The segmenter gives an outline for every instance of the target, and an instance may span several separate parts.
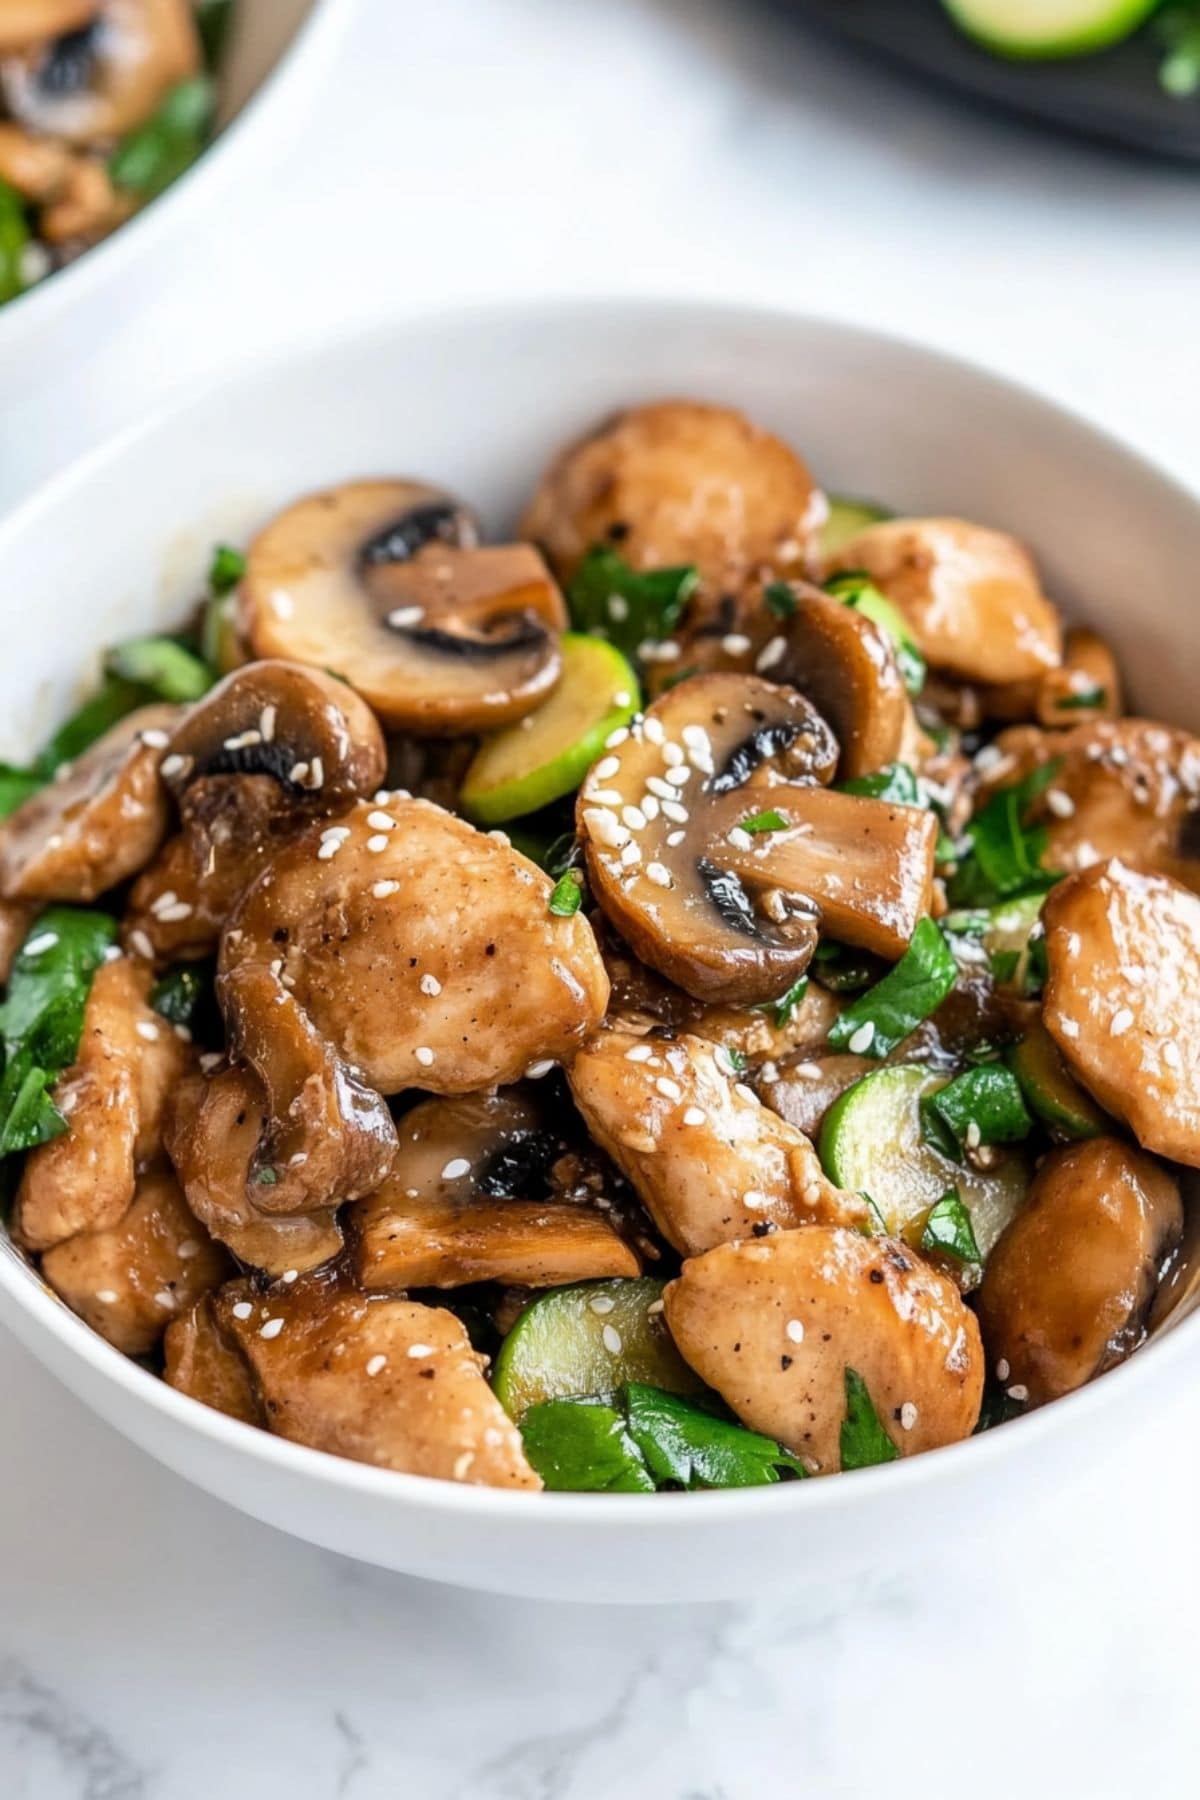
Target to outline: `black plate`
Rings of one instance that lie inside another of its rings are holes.
[[[1159,86],[1158,71],[1162,51],[1148,28],[1112,50],[1084,58],[1037,64],[1012,62],[988,54],[964,38],[950,22],[937,0],[773,0],[773,5],[851,39],[934,80],[954,86],[988,102],[1020,111],[1052,125],[1169,156],[1200,160],[1200,96],[1174,100]]]

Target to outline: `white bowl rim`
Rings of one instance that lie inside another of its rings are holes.
[[[162,232],[193,197],[193,189],[206,185],[210,172],[221,172],[243,137],[272,108],[276,91],[311,63],[330,54],[356,0],[314,0],[311,8],[252,94],[207,145],[202,154],[168,188],[119,227],[56,273],[34,284],[0,308],[0,347],[23,328],[48,326],[68,308],[85,301],[89,293],[108,278],[119,279],[121,259],[128,263],[151,251],[154,235]]]
[[[225,1415],[168,1386],[166,1382],[111,1346],[67,1309],[15,1254],[0,1254],[0,1292],[106,1381],[175,1424],[235,1453],[248,1453],[286,1474],[399,1506],[483,1519],[561,1522],[618,1535],[631,1528],[671,1533],[681,1524],[680,1507],[703,1507],[706,1519],[751,1522],[761,1518],[878,1505],[943,1475],[963,1476],[1024,1446],[1033,1454],[1047,1433],[1079,1428],[1120,1394],[1126,1401],[1158,1371],[1190,1354],[1200,1326],[1200,1311],[1144,1346],[1124,1363],[1051,1405],[945,1448],[829,1479],[797,1481],[762,1487],[661,1494],[650,1504],[644,1495],[513,1491],[379,1469],[301,1445]],[[0,567],[9,537],[38,526],[43,515],[65,507],[94,470],[170,421],[179,425],[219,387],[227,392],[324,359],[380,348],[409,333],[453,335],[469,326],[504,327],[551,315],[555,322],[643,322],[649,317],[727,329],[821,330],[875,349],[926,359],[932,371],[960,375],[980,388],[1041,409],[1138,468],[1185,504],[1200,509],[1200,494],[1117,436],[1026,384],[910,337],[814,313],[760,303],[623,295],[471,302],[429,312],[419,306],[332,334],[317,332],[266,357],[252,352],[203,379],[77,458],[0,520]]]

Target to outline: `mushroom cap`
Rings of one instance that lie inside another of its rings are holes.
[[[862,1377],[881,1423],[902,1456],[965,1439],[977,1423],[983,1391],[984,1361],[978,1325],[954,1286],[896,1239],[867,1238],[849,1230],[814,1226],[754,1242],[723,1245],[685,1263],[681,1276],[664,1290],[667,1322],[682,1356],[749,1427],[773,1437],[824,1473],[841,1469],[840,1432],[846,1409],[846,1369]]]
[[[552,884],[545,874],[499,839],[482,833],[430,803],[392,794],[384,805],[361,802],[331,827],[313,826],[281,850],[244,895],[224,934],[220,962],[222,983],[246,966],[267,969],[277,962],[284,991],[311,1021],[316,1032],[383,1094],[417,1086],[434,1093],[460,1093],[517,1081],[535,1061],[567,1058],[603,1015],[610,990],[591,930],[582,914],[559,918],[548,910]]]
[[[991,1251],[978,1297],[979,1316],[990,1363],[1007,1362],[1008,1382],[1027,1388],[1030,1404],[1038,1405],[1074,1390],[1136,1349],[1144,1336],[1144,1319],[1157,1287],[1160,1269],[1182,1233],[1183,1212],[1178,1183],[1160,1163],[1113,1137],[1100,1137],[1052,1150],[1035,1175],[1025,1203]]]
[[[43,45],[49,40],[78,31],[87,26],[100,10],[101,0],[6,0],[0,12],[0,54],[6,55],[12,52]]]
[[[1011,536],[955,518],[898,519],[872,525],[843,545],[827,561],[825,572],[862,571],[901,609],[929,666],[974,681],[997,684],[1033,679],[1061,662],[1061,629],[1056,609],[1041,591],[1036,568],[1027,551]]]
[[[179,717],[178,707],[156,705],[136,710],[112,728],[54,780],[20,805],[0,827],[0,890],[5,898],[88,902],[137,873],[153,858],[165,837],[168,823],[167,798],[159,780],[160,743]]]
[[[389,726],[427,735],[453,735],[496,728],[529,713],[555,687],[561,666],[556,636],[568,625],[564,604],[539,555],[528,545],[479,547],[473,520],[452,496],[421,483],[403,480],[363,480],[344,484],[299,500],[267,524],[251,543],[239,594],[242,625],[256,655],[337,670]]]
[[[786,445],[733,409],[681,400],[649,404],[618,413],[559,454],[547,470],[522,520],[522,533],[542,546],[559,578],[567,581],[591,547],[611,543],[635,569],[695,564],[700,576],[700,610],[726,592],[737,593],[759,572],[803,572],[828,508],[803,461]]]
[[[1144,1149],[1200,1168],[1200,990],[1195,977],[1200,961],[1200,897],[1173,880],[1131,869],[1116,859],[1093,865],[1053,887],[1043,906],[1048,970],[1044,996],[1044,1021],[1072,1073],[1111,1115],[1126,1122]]]
[[[265,660],[243,665],[225,677],[187,711],[172,733],[160,766],[163,778],[177,795],[198,777],[227,774],[272,776],[293,800],[307,803],[313,810],[332,811],[381,786],[386,770],[386,746],[376,717],[354,688],[323,669],[277,660]]]
[[[80,23],[87,35],[66,38],[71,60],[68,71],[62,67],[64,48],[62,37],[44,40],[0,62],[0,91],[11,115],[26,127],[83,147],[114,141],[145,120],[172,87],[200,70],[202,53],[190,0],[102,0],[99,6],[71,9],[85,14]],[[32,0],[22,0],[22,11],[28,11]]]
[[[880,626],[853,607],[805,583],[791,584],[794,610],[780,629],[787,648],[770,670],[772,679],[794,686],[808,698],[831,727],[840,747],[839,776],[843,781],[871,773],[896,760],[913,725],[912,710],[891,641]]]

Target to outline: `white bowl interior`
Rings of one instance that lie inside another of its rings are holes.
[[[1012,530],[1030,542],[1067,614],[1093,622],[1117,644],[1139,706],[1196,727],[1200,619],[1190,599],[1200,555],[1200,508],[1192,497],[1113,442],[1034,396],[922,349],[825,323],[733,310],[617,304],[502,309],[395,327],[241,375],[126,435],[54,481],[0,529],[0,560],[10,598],[0,688],[0,754],[21,759],[94,679],[99,650],[123,634],[178,621],[199,593],[212,542],[237,541],[303,489],[357,475],[415,474],[450,485],[479,506],[496,531],[511,523],[549,453],[611,409],[633,400],[684,394],[737,404],[797,445],[826,486],[875,497],[902,511],[959,513]],[[1077,1456],[1090,1433],[1109,1439],[1120,1406],[1138,1408],[1150,1383],[1177,1375],[1200,1337],[1197,1318],[1082,1394],[988,1438],[871,1474],[770,1492],[639,1500],[498,1495],[386,1475],[300,1450],[205,1412],[117,1356],[62,1309],[6,1244],[0,1263],[0,1307],[24,1340],[99,1410],[163,1460],[260,1517],[348,1553],[404,1570],[529,1594],[581,1598],[717,1597],[775,1585],[783,1546],[794,1577],[867,1563],[906,1515],[918,1539],[933,1489],[969,1491],[979,1518],[1006,1485],[992,1465],[1022,1460],[1021,1482]],[[745,1525],[736,1566],[705,1549],[735,1521]],[[595,1546],[610,1533],[619,1556],[596,1558]]]

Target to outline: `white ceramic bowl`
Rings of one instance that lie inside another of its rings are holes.
[[[298,123],[305,109],[319,106],[318,76],[331,60],[337,36],[356,0],[240,0],[221,78],[217,137],[191,169],[133,219],[67,267],[0,309],[0,391],[11,401],[48,381],[61,380],[64,350],[77,359],[102,346],[109,326],[143,306],[152,281],[154,258],[167,260],[195,252],[203,242],[203,214],[215,229],[216,215],[209,209],[230,181],[269,161],[272,143]]]
[[[684,393],[737,404],[796,443],[828,486],[877,496],[901,510],[956,512],[1010,528],[1035,545],[1052,592],[1119,645],[1137,703],[1196,727],[1200,616],[1191,602],[1200,554],[1200,503],[1134,455],[1046,402],[964,364],[882,336],[776,313],[622,302],[501,308],[392,327],[241,374],[129,432],[61,475],[0,527],[7,651],[0,668],[0,755],[21,755],[80,693],[102,645],[132,630],[176,621],[198,592],[210,542],[238,538],[304,488],[360,474],[416,473],[462,490],[497,528],[512,520],[549,452],[621,402]],[[1072,1398],[969,1443],[883,1468],[768,1490],[647,1497],[530,1496],[400,1477],[297,1447],[203,1409],[119,1355],[66,1311],[5,1242],[0,1253],[0,1317],[73,1391],[136,1443],[204,1488],[263,1520],[335,1550],[400,1571],[529,1596],[614,1600],[730,1598],[843,1575],[934,1545],[952,1519],[956,1534],[1056,1480],[1197,1372],[1200,1318],[1192,1316],[1128,1363]]]

